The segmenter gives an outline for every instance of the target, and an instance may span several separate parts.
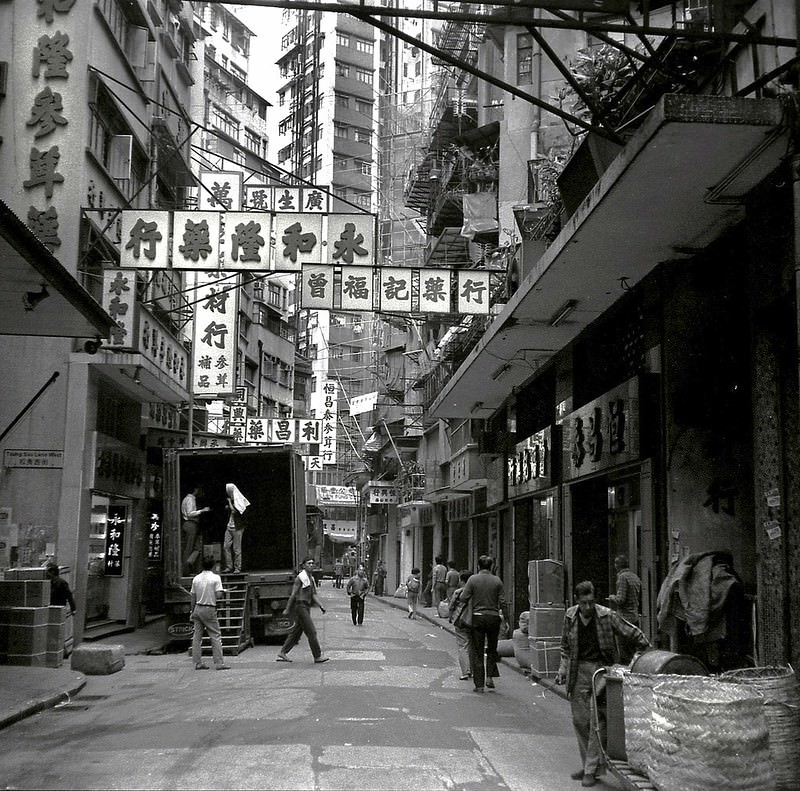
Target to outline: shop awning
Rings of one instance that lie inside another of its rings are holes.
[[[106,338],[115,321],[63,266],[50,251],[6,204],[0,201],[0,271],[4,287],[0,291],[0,335],[63,337],[93,339],[97,337]]]
[[[743,197],[777,167],[786,153],[790,132],[781,100],[699,96],[666,95],[600,178],[469,355],[431,405],[431,415],[438,418],[491,417],[514,389],[533,377],[537,368],[570,343],[591,323],[662,262],[689,257],[712,242],[744,217]]]

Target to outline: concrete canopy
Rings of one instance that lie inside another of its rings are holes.
[[[0,200],[0,274],[2,281],[0,292],[0,335],[11,335],[84,338],[106,338],[115,322],[107,313],[10,209]],[[40,295],[44,286],[46,295],[39,301],[29,299],[26,307],[26,294]]]
[[[790,131],[781,100],[701,96],[666,95],[606,170],[473,349],[430,407],[433,418],[490,418],[515,389],[531,379],[539,367],[574,340],[587,327],[662,262],[690,257],[744,218],[743,197],[779,165],[786,153]]]

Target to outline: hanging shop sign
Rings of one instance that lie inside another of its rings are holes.
[[[339,505],[358,506],[358,494],[355,487],[328,485],[316,485],[316,494],[319,505]]]
[[[516,445],[514,454],[508,456],[506,468],[506,474],[509,497],[515,497],[548,488],[553,485],[552,466],[552,429],[548,427],[543,430],[532,435]]]
[[[561,447],[563,479],[569,480],[635,460],[639,458],[639,395],[638,378],[633,378],[597,399],[566,415],[558,421],[563,428]]]
[[[484,315],[489,314],[490,272],[479,270],[422,269],[387,267],[368,269],[362,266],[303,265],[301,279],[301,303],[304,308],[315,309],[365,311],[376,310],[395,313],[458,313]]]
[[[369,497],[369,505],[396,504],[399,498],[397,489],[393,484],[376,481],[370,481],[368,485]]]
[[[469,494],[464,496],[447,500],[447,517],[449,521],[462,521],[468,519],[472,511],[472,498]]]
[[[244,437],[244,442],[249,445],[272,444],[318,444],[322,436],[322,421],[313,419],[279,418],[272,418],[257,417],[253,418],[246,418]]]
[[[367,267],[375,266],[376,214],[332,214],[315,211],[241,211],[238,204],[232,204],[235,208],[225,211],[207,209],[198,211],[158,211],[138,209],[122,211],[121,223],[120,267],[131,269],[165,269],[257,271],[300,272],[303,265],[314,264]]]
[[[321,456],[323,465],[335,465],[337,461],[337,435],[338,413],[338,382],[331,380],[324,380],[321,384],[322,401],[320,418],[321,422],[321,437],[319,455]]]
[[[234,393],[238,304],[238,276],[210,271],[195,273],[195,307],[193,349],[193,375],[192,390],[195,397],[214,399],[223,398]]]
[[[245,436],[247,417],[247,386],[237,386],[233,397],[229,404],[229,413],[227,430],[231,437],[233,442],[237,444],[243,444],[245,441]]]
[[[242,206],[243,196],[243,175],[241,171],[204,171],[199,172],[198,206],[200,210],[221,210],[226,211],[237,210]]]
[[[134,498],[142,498],[145,494],[146,453],[138,448],[98,432],[93,432],[93,450],[95,462],[90,488],[112,493],[119,496]]]
[[[108,507],[105,541],[104,570],[105,576],[123,577],[123,570],[125,535],[128,512],[128,505],[112,505]]]
[[[156,562],[162,560],[162,524],[160,512],[151,512],[149,518],[147,538],[147,560]]]

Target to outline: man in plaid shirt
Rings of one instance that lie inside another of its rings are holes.
[[[566,610],[561,642],[561,661],[554,683],[567,685],[567,694],[571,702],[573,724],[584,768],[572,775],[573,780],[582,780],[582,787],[595,786],[595,777],[601,770],[601,740],[605,740],[605,706],[597,706],[599,733],[593,728],[594,700],[592,693],[592,676],[598,668],[619,662],[618,640],[627,649],[644,650],[651,646],[641,630],[610,609],[595,603],[593,584],[587,580],[576,585],[575,592],[578,603]]]

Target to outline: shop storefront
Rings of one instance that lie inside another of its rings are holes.
[[[509,500],[512,506],[513,536],[513,550],[514,608],[516,615],[530,607],[528,584],[528,562],[532,560],[552,559],[563,561],[563,544],[559,515],[559,493],[554,485],[553,462],[554,437],[560,437],[560,427],[548,427],[517,443],[514,454],[508,456],[506,470],[506,481]]]
[[[91,491],[91,507],[87,554],[86,605],[86,627],[106,621],[129,622],[136,623],[139,617],[137,601],[140,587],[137,581],[143,573],[148,552],[144,541],[149,527],[142,523],[145,514],[144,503],[145,452],[100,433],[94,433],[95,457],[94,479]]]
[[[562,428],[561,459],[564,532],[564,555],[568,567],[567,586],[569,595],[580,580],[590,580],[595,584],[597,602],[606,605],[608,596],[615,592],[614,556],[627,555],[631,569],[642,579],[641,626],[649,638],[654,636],[654,610],[657,591],[656,568],[655,514],[650,460],[640,458],[640,415],[639,380],[634,378],[558,419]]]

